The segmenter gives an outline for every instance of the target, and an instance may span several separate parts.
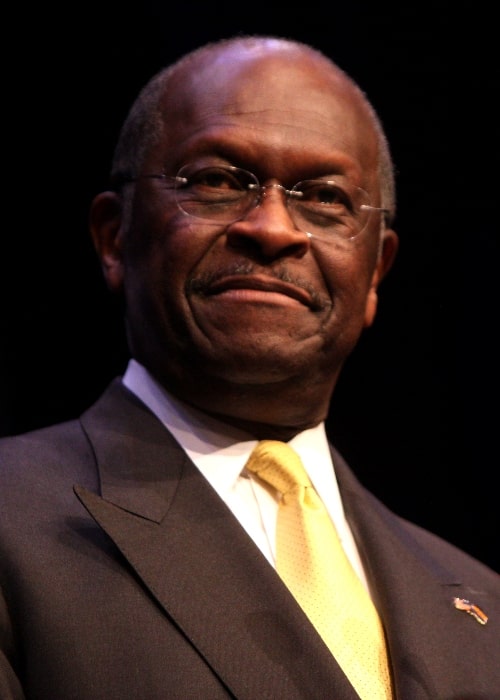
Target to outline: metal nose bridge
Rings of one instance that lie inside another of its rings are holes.
[[[266,194],[265,190],[274,188],[277,189],[282,190],[287,196],[290,195],[291,191],[286,188],[282,185],[277,183],[272,183],[274,184],[266,185],[260,185],[260,189],[264,196],[266,195]]]
[[[296,227],[297,225],[294,215],[289,206],[289,201],[294,199],[300,199],[303,195],[303,193],[294,189],[291,190],[278,183],[273,183],[268,185],[252,184],[249,185],[248,190],[256,192],[257,198],[251,206],[250,209],[257,207],[261,204],[262,198],[266,197],[266,189],[272,189],[281,190],[284,195],[284,204],[287,210],[288,214]],[[305,235],[309,238],[313,238],[313,234],[304,230]]]
[[[285,204],[287,204],[290,198],[296,197],[299,198],[302,194],[293,190],[288,189],[282,185],[277,183],[266,185],[260,185],[255,184],[250,185],[249,189],[256,191],[258,195],[258,200],[257,204],[260,204],[262,198],[267,196],[266,190],[271,189],[280,190],[283,192],[285,200]]]

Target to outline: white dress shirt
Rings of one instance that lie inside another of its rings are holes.
[[[230,509],[272,565],[275,566],[275,531],[278,503],[271,493],[259,484],[244,468],[249,455],[257,443],[255,438],[181,402],[166,391],[141,364],[132,359],[129,363],[123,378],[124,385],[138,397],[158,418],[169,430],[207,480]],[[323,422],[317,426],[300,433],[288,442],[299,455],[315,488],[322,499],[334,523],[345,551],[354,568],[367,588],[366,579],[353,536],[345,517],[324,426]]]

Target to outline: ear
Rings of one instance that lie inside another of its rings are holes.
[[[378,301],[378,295],[377,291],[380,283],[392,266],[396,256],[399,244],[399,240],[395,231],[391,229],[384,229],[381,236],[377,261],[366,300],[364,326],[365,328],[371,326],[374,320],[376,313]]]
[[[90,231],[94,246],[100,261],[104,276],[109,289],[113,292],[120,292],[122,288],[124,275],[122,249],[122,202],[120,197],[117,193],[110,191],[99,193],[91,203],[89,221]]]

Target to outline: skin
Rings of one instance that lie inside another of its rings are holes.
[[[372,214],[365,230],[351,241],[323,241],[297,229],[289,215],[282,192],[268,189],[262,202],[243,219],[230,225],[208,223],[182,215],[160,181],[144,178],[125,186],[123,193],[103,192],[93,200],[90,218],[91,231],[109,289],[124,296],[128,337],[132,355],[146,366],[167,390],[186,402],[258,437],[285,440],[325,419],[339,373],[362,333],[374,320],[377,304],[377,287],[391,266],[398,247],[395,231],[381,228],[381,214]],[[175,174],[182,165],[194,161],[237,165],[255,173],[262,184],[280,183],[288,188],[305,178],[344,174],[369,193],[372,205],[380,205],[376,132],[364,102],[342,73],[303,50],[262,42],[258,50],[244,51],[236,44],[199,59],[173,78],[161,105],[168,121],[160,144],[146,153],[140,172]]]

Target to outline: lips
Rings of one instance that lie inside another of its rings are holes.
[[[205,296],[213,296],[239,290],[245,290],[249,292],[248,299],[252,299],[251,291],[265,293],[256,295],[255,298],[266,300],[265,294],[269,294],[271,299],[273,295],[281,295],[286,297],[312,309],[317,309],[319,305],[314,298],[313,294],[301,286],[263,275],[252,275],[232,275],[223,277],[212,282],[204,291]]]

